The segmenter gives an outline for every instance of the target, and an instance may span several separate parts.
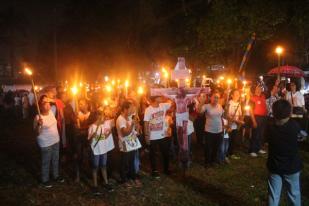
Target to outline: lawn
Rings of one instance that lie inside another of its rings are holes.
[[[35,139],[32,134],[31,129],[31,123],[27,122],[18,124],[9,128],[2,128],[0,132],[0,160],[1,164],[0,173],[0,205],[96,205],[100,206],[111,205],[146,205],[150,206],[161,205],[185,206],[214,205],[266,205],[267,197],[267,184],[266,186],[267,172],[265,165],[267,156],[255,158],[250,158],[246,153],[240,153],[241,160],[232,160],[231,165],[219,165],[206,170],[201,164],[203,161],[201,149],[195,145],[193,161],[192,166],[187,173],[185,178],[181,176],[176,163],[173,163],[173,168],[174,174],[168,177],[162,175],[159,180],[154,180],[149,176],[148,169],[147,158],[143,157],[143,170],[141,174],[141,179],[143,183],[143,187],[129,189],[122,186],[113,181],[115,191],[111,193],[105,193],[101,196],[97,197],[91,194],[91,181],[90,177],[84,177],[80,184],[73,183],[70,167],[66,166],[64,171],[65,183],[56,185],[50,189],[44,189],[40,188],[38,182],[40,162],[39,161],[39,152],[35,143]],[[304,188],[309,188],[309,175],[308,170],[309,150],[308,145],[302,145],[301,152],[305,168],[302,173],[302,193],[303,205],[309,205],[309,190]],[[286,197],[282,196],[282,205],[286,205]]]

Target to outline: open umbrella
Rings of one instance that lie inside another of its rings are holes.
[[[299,68],[294,66],[279,66],[281,67],[276,67],[270,70],[267,74],[270,75],[276,75],[280,74],[280,76],[289,77],[294,77],[298,78],[303,77],[305,76],[304,72]]]

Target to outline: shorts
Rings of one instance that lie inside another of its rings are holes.
[[[99,155],[94,155],[92,152],[92,165],[93,169],[102,168],[106,167],[107,161],[107,153]]]

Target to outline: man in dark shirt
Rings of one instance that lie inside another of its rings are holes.
[[[302,168],[302,164],[298,150],[298,135],[300,131],[300,127],[294,120],[290,119],[291,111],[291,106],[289,102],[285,100],[278,100],[273,105],[274,124],[270,124],[267,130],[267,138],[269,145],[269,152],[267,166],[269,171],[268,186],[268,206],[275,206],[279,205],[282,186],[282,184],[286,184],[287,188],[289,202],[293,205],[297,206],[301,205],[300,178],[300,172]]]

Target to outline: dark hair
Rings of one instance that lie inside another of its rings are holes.
[[[149,99],[152,103],[153,102],[158,98],[161,96],[150,96]]]
[[[300,85],[297,81],[291,81],[290,85],[289,86],[291,91],[291,84],[294,84],[296,87],[296,91],[299,91],[301,86]]]
[[[44,98],[47,98],[47,95],[42,95],[39,100],[38,103],[40,106],[42,105]]]
[[[123,102],[121,106],[121,110],[122,112],[127,109],[129,109],[132,104],[132,103],[126,100],[126,101]]]
[[[274,118],[278,120],[284,119],[290,117],[292,109],[291,105],[287,100],[281,99],[275,102],[274,103],[272,107]]]

